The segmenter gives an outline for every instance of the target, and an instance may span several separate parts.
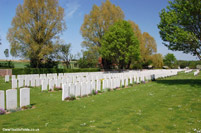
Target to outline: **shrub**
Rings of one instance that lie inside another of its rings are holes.
[[[71,101],[76,100],[76,97],[72,95],[70,97],[66,97],[65,100],[67,100]]]
[[[12,71],[13,75],[28,74],[39,74],[54,73],[67,73],[82,72],[96,72],[101,70],[98,68],[89,68],[73,69],[65,69],[49,68],[13,68]]]
[[[29,105],[21,107],[21,109],[25,110],[26,109],[31,109],[32,107],[32,105]]]
[[[57,91],[62,90],[62,88],[60,87],[55,87],[54,90]]]
[[[95,95],[98,93],[96,90],[92,90],[92,94]]]
[[[128,86],[133,86],[133,84],[129,83]]]

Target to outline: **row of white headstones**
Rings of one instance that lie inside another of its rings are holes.
[[[75,73],[43,74],[21,75],[15,76],[17,75],[12,75],[12,88],[20,88],[25,86],[28,87],[28,86],[35,87],[39,87],[41,86],[42,91],[49,90],[54,90],[55,86],[57,88],[61,88],[62,90],[62,100],[66,100],[64,99],[71,96],[79,97],[77,96],[85,96],[90,94],[94,91],[98,91],[106,89],[112,89],[117,88],[121,86],[127,86],[134,83],[139,83],[155,79],[163,77],[163,78],[166,77],[176,75],[178,74],[176,73],[183,70],[177,69],[172,69],[170,70],[154,70],[132,71],[125,71],[120,73],[118,72],[106,72],[108,73],[101,72]],[[9,81],[9,76],[6,76],[5,79],[6,82]]]
[[[4,91],[5,92],[4,90],[0,90],[0,108],[5,110],[5,109],[9,110],[18,108],[17,107],[17,89],[9,89],[7,90],[6,91],[6,95],[5,95]],[[24,106],[30,105],[30,88],[21,88],[20,91],[20,108]],[[6,103],[6,107],[5,108],[5,103]],[[6,96],[6,98],[4,97]],[[5,101],[6,99],[6,102]]]

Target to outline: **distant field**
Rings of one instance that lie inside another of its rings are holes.
[[[29,66],[29,61],[27,60],[11,60],[14,65],[14,68],[25,68],[28,64]],[[62,68],[60,69],[64,68],[64,66],[61,62],[58,64],[58,68]],[[6,63],[9,61],[1,60],[0,59],[0,63]],[[73,68],[78,68],[73,66],[72,67],[73,62],[71,64],[72,69]]]
[[[25,68],[27,64],[28,66],[29,64],[29,62],[27,61],[12,61],[13,65],[14,63],[14,68]],[[7,63],[9,61],[0,61],[0,63]]]
[[[193,73],[183,74],[185,73],[180,73],[179,75],[163,79],[158,80],[144,84],[137,85],[119,90],[107,92],[100,95],[86,97],[81,99],[69,102],[60,100],[62,95],[61,91],[53,92],[41,92],[41,87],[31,88],[31,102],[36,108],[28,110],[16,112],[9,114],[0,116],[0,130],[3,128],[30,128],[38,129],[42,132],[104,132],[108,133],[113,132],[120,132],[124,133],[131,132],[155,132],[157,133],[162,132],[166,133],[182,132],[180,133],[189,132],[201,131],[201,73],[197,76],[193,76]],[[11,83],[5,83],[3,77],[0,77],[0,90],[5,90],[11,88]]]

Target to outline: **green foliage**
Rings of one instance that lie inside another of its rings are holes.
[[[101,70],[98,68],[89,68],[73,69],[65,69],[49,68],[13,68],[12,71],[13,75],[28,74],[40,74],[55,73],[66,73],[81,72],[96,72]]]
[[[9,51],[10,50],[6,49],[4,51],[5,56],[8,58],[9,56]]]
[[[7,38],[10,44],[11,48],[11,52],[12,56],[26,58],[26,59],[30,59],[30,63],[31,67],[37,67],[37,68],[41,67],[41,65],[42,61],[46,60],[50,54],[51,54],[54,49],[54,45],[57,40],[59,40],[59,36],[66,28],[65,22],[64,19],[64,10],[59,4],[58,0],[24,0],[24,3],[21,5],[20,3],[16,9],[16,14],[13,19],[12,22],[12,26],[9,30],[7,36]]]
[[[161,11],[160,16],[161,20],[158,26],[160,30],[160,35],[162,39],[165,43],[164,43],[169,49],[177,51],[182,51],[185,53],[190,53],[194,55],[195,56],[196,55],[201,61],[201,55],[200,57],[201,51],[201,36],[200,38],[201,30],[200,21],[201,15],[200,11],[201,7],[201,3],[200,0],[172,0],[174,1],[169,1],[169,6]]]
[[[77,62],[80,68],[97,68],[98,66],[98,56],[97,51],[89,50],[87,51],[83,51],[82,55],[83,53],[83,56],[77,61],[79,62]]]
[[[197,64],[198,65],[201,65],[201,61],[190,61],[178,60],[177,63],[178,67],[179,65],[181,69],[182,68],[188,67],[192,69],[196,69]]]
[[[66,66],[66,68],[68,68],[70,64],[71,57],[70,52],[71,44],[58,44],[55,49],[54,52],[54,53],[56,57],[59,61],[63,61],[63,62]]]
[[[106,32],[101,40],[101,43],[102,45],[100,49],[101,56],[106,59],[111,60],[112,60],[113,65],[118,65],[119,69],[128,68],[130,68],[131,60],[138,60],[139,58],[140,51],[139,50],[139,43],[137,39],[134,34],[133,30],[131,27],[130,23],[126,21],[121,21],[117,22],[109,28],[110,29]]]
[[[89,58],[91,59],[92,57],[93,61],[93,64],[98,61],[99,57],[100,57],[99,53],[99,49],[101,46],[101,40],[103,36],[110,26],[114,24],[116,22],[124,19],[124,14],[120,7],[118,6],[116,6],[109,1],[111,0],[105,0],[107,1],[103,2],[102,3],[100,6],[94,5],[90,13],[85,15],[83,24],[82,25],[80,30],[83,38],[85,40],[82,42],[82,46],[87,49],[85,50],[92,53],[89,53],[94,55]],[[108,63],[102,63],[103,67],[108,67],[107,64]],[[86,61],[86,64],[91,63],[90,62],[90,61],[87,63]]]
[[[165,55],[164,60],[164,64],[170,68],[174,68],[174,66],[176,63],[176,59],[174,55],[175,54],[167,53],[169,54]]]

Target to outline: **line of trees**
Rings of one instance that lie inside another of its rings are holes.
[[[126,21],[124,13],[120,7],[113,4],[108,0],[107,0],[100,5],[101,6],[94,5],[90,13],[85,15],[83,24],[80,29],[80,31],[84,40],[81,45],[86,50],[82,50],[78,60],[79,66],[83,68],[90,67],[100,67],[106,69],[116,68],[119,69],[123,69],[146,68],[151,67],[160,68],[168,62],[165,57],[164,62],[161,54],[157,54],[157,45],[155,39],[147,32],[142,33],[138,25],[131,20]],[[24,0],[24,3],[16,8],[16,14],[12,21],[12,25],[7,34],[7,38],[10,43],[11,48],[10,52],[12,56],[24,58],[30,60],[30,67],[36,68],[47,67],[46,64],[54,64],[55,61],[61,61],[68,67],[71,60],[75,58],[70,52],[71,44],[67,44],[58,37],[66,30],[66,24],[64,18],[64,9],[58,4],[58,0]],[[158,26],[160,30],[160,34],[163,40],[170,43],[168,44],[164,44],[173,50],[182,50],[187,53],[192,53],[200,58],[200,23],[194,23],[191,12],[188,15],[183,13],[179,15],[183,9],[187,10],[186,5],[192,5],[193,2],[188,2],[175,0],[169,5],[167,12],[165,9],[160,13],[161,21]],[[193,32],[194,28],[190,25],[198,27],[198,31]],[[198,8],[194,9],[190,7],[194,12],[196,15]],[[182,18],[182,15],[186,16],[188,18]],[[198,2],[196,7],[201,5]],[[198,0],[194,0],[194,5]],[[195,21],[199,22],[196,17]],[[187,19],[190,22],[186,23]],[[53,67],[52,65],[48,67]]]

